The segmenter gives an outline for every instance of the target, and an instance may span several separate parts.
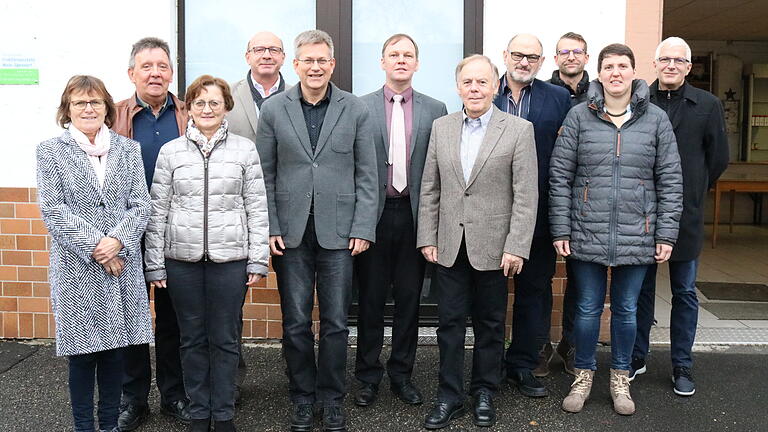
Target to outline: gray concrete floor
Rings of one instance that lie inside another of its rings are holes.
[[[551,376],[542,379],[552,393],[549,397],[535,400],[524,397],[516,390],[505,385],[496,399],[499,421],[490,431],[767,431],[763,413],[768,405],[768,371],[765,364],[768,347],[718,347],[696,354],[697,394],[689,398],[678,397],[671,392],[669,352],[655,346],[649,359],[649,371],[632,384],[632,394],[637,404],[637,413],[630,417],[618,416],[612,411],[608,389],[608,351],[601,349],[598,355],[600,366],[591,398],[581,414],[568,414],[560,410],[560,403],[568,391],[572,378],[564,373],[559,360],[553,360]],[[1,341],[0,346],[0,431],[71,431],[71,419],[67,389],[66,360],[55,357],[52,345]],[[237,409],[236,422],[240,431],[287,431],[287,420],[290,409],[283,363],[278,345],[247,345],[245,355],[250,368],[241,404]],[[379,400],[373,406],[363,409],[355,407],[347,397],[348,427],[350,431],[421,431],[424,417],[434,397],[439,356],[436,346],[419,347],[413,380],[423,391],[429,403],[419,407],[404,406],[389,393],[387,379],[382,383]],[[149,422],[139,430],[143,432],[174,432],[186,430],[183,426],[159,414],[157,390],[153,387],[150,403],[153,412]],[[473,426],[468,414],[444,430],[451,431],[482,430]],[[349,349],[348,380],[352,388],[352,364],[355,350]],[[467,352],[467,378],[471,362],[471,352]],[[315,431],[321,430],[318,420]]]

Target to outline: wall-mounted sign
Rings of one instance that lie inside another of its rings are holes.
[[[0,54],[0,85],[39,85],[39,70],[37,67],[37,58],[34,56],[19,54],[6,54]]]

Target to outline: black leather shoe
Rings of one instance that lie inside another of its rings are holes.
[[[400,382],[391,382],[390,388],[393,394],[394,394],[402,401],[407,404],[414,405],[418,405],[423,403],[423,397],[419,389],[412,384],[409,380],[407,380]]]
[[[489,427],[496,423],[496,415],[492,397],[489,393],[481,391],[474,396],[473,407],[473,422],[476,426],[485,427]]]
[[[215,421],[214,424],[214,429],[213,427],[214,432],[237,432],[236,428],[235,428],[233,420],[229,420],[225,421]]]
[[[173,417],[185,424],[189,424],[191,420],[188,408],[188,401],[184,400],[177,400],[165,404],[161,404],[161,413],[167,416]]]
[[[293,432],[307,432],[312,430],[314,419],[313,404],[294,404],[290,424],[290,430]]]
[[[338,405],[332,405],[323,407],[323,432],[342,431],[346,431],[346,417],[343,408]]]
[[[129,404],[125,406],[119,415],[118,420],[118,426],[121,431],[132,431],[136,429],[146,421],[150,413],[148,405]]]
[[[461,417],[467,412],[463,402],[455,402],[451,403],[445,402],[438,402],[433,407],[425,420],[424,427],[427,429],[438,429],[443,428],[449,425],[453,419]]]
[[[374,403],[377,398],[378,392],[378,385],[369,383],[361,382],[359,387],[356,392],[354,402],[357,406],[366,407]]]
[[[191,419],[188,428],[188,432],[209,432],[210,428],[211,418],[205,419]]]
[[[530,397],[544,397],[548,396],[548,391],[544,385],[537,379],[533,375],[531,371],[528,370],[524,371],[515,371],[508,374],[507,378],[510,385],[516,385],[519,391],[524,395]]]

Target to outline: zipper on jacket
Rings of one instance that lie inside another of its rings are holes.
[[[671,92],[669,89],[667,92],[667,100],[671,100]]]
[[[584,216],[585,214],[585,209],[584,209],[588,200],[589,186],[589,179],[587,179],[583,193],[583,203],[581,207],[581,215]]]
[[[204,157],[204,196],[203,219],[203,242],[204,252],[203,257],[204,261],[208,261],[208,255],[209,257],[208,248],[208,194],[209,172],[209,159]]]
[[[620,157],[621,153],[621,132],[619,129],[617,132],[617,136],[616,155],[618,157]]]
[[[614,267],[616,260],[617,239],[618,223],[618,211],[620,192],[620,177],[619,173],[620,169],[621,141],[621,130],[617,128],[616,153],[616,157],[613,162],[612,183],[612,198],[611,219],[609,225],[610,236],[609,245],[609,265]]]
[[[642,181],[641,179],[640,184],[643,188],[643,205],[644,229],[646,234],[650,233],[649,232],[649,223],[650,225],[649,216],[647,210],[647,191],[645,187],[643,179]]]

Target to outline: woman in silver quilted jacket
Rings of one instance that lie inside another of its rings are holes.
[[[181,338],[181,358],[185,385],[190,401],[191,431],[208,431],[213,421],[214,430],[223,432],[236,430],[233,424],[237,367],[239,356],[240,311],[247,290],[268,273],[268,226],[267,203],[261,166],[255,144],[246,138],[228,132],[225,116],[235,105],[228,84],[222,79],[203,74],[187,88],[186,97],[190,118],[185,135],[166,143],[159,153],[151,189],[152,211],[146,234],[145,277],[155,289],[167,288],[177,314]]]
[[[561,407],[567,412],[580,412],[590,393],[596,367],[595,352],[605,300],[608,268],[611,275],[611,352],[610,389],[614,409],[618,414],[631,415],[636,411],[629,389],[630,362],[636,331],[636,313],[639,294],[648,265],[667,261],[676,242],[682,207],[682,175],[675,137],[666,113],[649,102],[649,88],[643,80],[635,78],[635,59],[630,47],[613,43],[602,50],[598,58],[598,80],[591,82],[587,102],[575,106],[567,115],[554,149],[550,164],[550,228],[557,252],[568,259],[577,292],[576,317],[574,322],[575,368],[577,376]]]

